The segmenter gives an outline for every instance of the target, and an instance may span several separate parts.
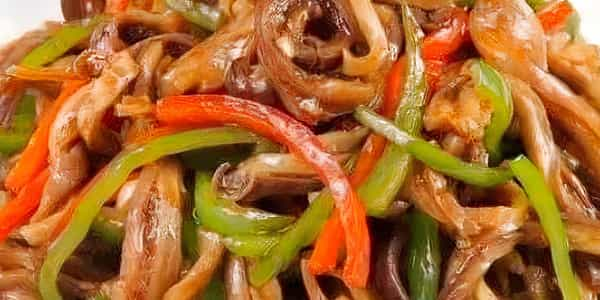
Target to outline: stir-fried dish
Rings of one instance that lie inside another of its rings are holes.
[[[298,299],[597,299],[600,286],[600,47],[588,44],[579,33],[578,14],[567,0],[130,0],[62,0],[64,23],[49,22],[0,48],[0,299],[231,299],[235,300]]]

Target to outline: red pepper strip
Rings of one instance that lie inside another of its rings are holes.
[[[168,97],[159,101],[156,108],[156,116],[160,123],[171,125],[189,125],[204,126],[222,124],[235,124],[272,139],[287,146],[290,151],[304,160],[315,169],[329,188],[339,210],[344,232],[347,250],[347,257],[344,269],[343,276],[347,284],[354,287],[365,287],[368,279],[370,263],[370,238],[366,218],[365,210],[341,167],[331,154],[327,153],[315,135],[305,126],[296,120],[274,108],[254,102],[233,97],[218,95],[197,95],[193,96],[180,96]]]
[[[339,252],[344,242],[343,229],[337,210],[335,210],[330,218],[324,226],[315,244],[308,266],[311,273],[317,275],[327,273],[335,269]],[[351,184],[355,187],[359,185],[367,179],[379,159],[383,153],[387,144],[387,139],[381,136],[372,133],[368,138],[359,155],[353,172],[350,177]],[[400,100],[401,91],[403,87],[406,64],[406,58],[402,57],[393,65],[387,77],[383,104],[380,113],[384,116],[389,118],[393,117]]]
[[[454,8],[451,13],[451,17],[444,27],[441,28],[429,35],[424,39],[422,53],[423,59],[428,60],[436,60],[445,61],[462,46],[464,42],[470,39],[468,28],[468,22],[469,16],[466,10],[461,8]]]
[[[443,66],[452,61],[454,55],[462,46],[462,45],[470,40],[469,27],[469,14],[464,8],[454,8],[451,13],[451,17],[445,26],[425,37],[422,47],[422,56],[427,65],[428,85],[433,88],[439,80],[441,75]]]
[[[575,11],[569,2],[564,0],[553,4],[550,8],[544,9],[538,13],[538,18],[545,32],[551,32],[556,30],[564,26],[567,22],[569,18]]]
[[[21,190],[18,194],[15,199],[10,200],[5,206],[0,209],[0,243],[3,243],[14,229],[23,224],[27,221],[39,206],[44,187],[48,179],[49,175],[48,169],[45,169],[34,178],[33,181],[28,182]]]
[[[468,22],[469,16],[466,10],[456,7],[451,13],[452,17],[446,26],[431,34],[425,38],[422,48],[422,54],[427,66],[428,84],[433,88],[441,76],[445,65],[452,61],[454,55],[464,43],[470,40],[468,29]],[[338,252],[343,243],[341,222],[338,215],[334,212],[319,235],[309,262],[309,270],[314,274],[324,274],[336,268]],[[371,135],[365,143],[357,161],[355,169],[350,179],[355,187],[363,182],[370,174],[385,149],[387,143],[386,139],[377,135]],[[387,79],[382,115],[389,118],[395,113],[400,98],[406,64],[405,58],[401,58],[392,68]]]
[[[430,87],[434,86],[441,76],[444,66],[452,60],[452,56],[457,52],[464,43],[470,40],[468,28],[468,22],[469,16],[466,10],[459,8],[454,8],[451,14],[451,19],[447,22],[447,26],[443,27],[425,38],[422,47],[422,55],[427,65],[427,74]],[[395,112],[400,98],[406,63],[405,58],[401,58],[392,68],[387,78],[383,107],[381,113],[384,117],[391,118]],[[377,160],[383,152],[387,143],[384,138],[373,135],[367,140],[356,165],[355,171],[361,178],[369,175]]]
[[[339,251],[344,243],[344,233],[338,210],[336,208],[323,227],[316,242],[309,261],[308,267],[311,274],[316,275],[325,274],[332,271],[336,268]]]
[[[362,149],[356,163],[352,177],[356,182],[356,186],[363,182],[369,176],[377,161],[383,153],[387,144],[387,139],[378,135],[370,135]],[[406,69],[406,58],[402,57],[393,65],[386,79],[386,87],[384,93],[384,99],[382,107],[380,111],[381,115],[388,118],[392,118],[396,110],[399,103],[404,81],[404,73]]]
[[[106,13],[115,14],[115,13],[124,12],[127,8],[129,4],[129,0],[109,0],[106,2],[105,11]]]
[[[5,187],[16,194],[48,165],[47,159],[49,151],[48,144],[50,129],[58,113],[65,102],[88,81],[75,80],[73,81],[67,81],[64,83],[60,94],[49,109],[45,111],[35,131],[30,139],[19,160],[14,168],[13,167],[5,180]]]

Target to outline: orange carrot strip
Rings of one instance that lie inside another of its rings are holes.
[[[50,129],[60,109],[67,100],[72,95],[87,82],[78,80],[76,81],[68,81],[64,83],[61,93],[48,110],[44,114],[40,120],[36,130],[34,132],[15,167],[9,173],[5,181],[5,186],[12,192],[16,194],[42,170],[48,165],[47,159],[48,155],[48,144]]]
[[[48,169],[45,169],[34,178],[33,181],[28,182],[18,194],[15,199],[10,200],[5,206],[0,209],[0,243],[4,242],[13,230],[27,221],[39,206],[44,187],[49,177],[49,173]]]

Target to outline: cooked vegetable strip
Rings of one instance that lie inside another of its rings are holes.
[[[399,107],[396,112],[395,121],[397,125],[409,130],[416,135],[420,134],[422,123],[422,113],[427,93],[427,87],[423,71],[425,67],[420,55],[420,45],[422,34],[412,14],[407,6],[403,6],[403,15],[405,34],[407,38],[407,52],[406,63],[397,63],[393,70],[388,87],[391,91],[387,91],[384,113],[392,115],[393,99],[399,95],[399,88],[403,81],[399,74],[403,71],[403,64],[407,64],[406,80]],[[411,160],[411,156],[398,146],[392,144],[387,146],[385,151],[374,167],[364,166],[359,157],[359,172],[352,176],[356,184],[361,183],[358,193],[364,201],[369,215],[374,216],[385,216],[387,210],[401,188],[409,171]],[[341,245],[340,230],[340,223],[336,213],[331,218],[326,224],[317,242],[309,263],[309,268],[313,273],[320,274],[332,271],[336,264],[338,252]],[[366,171],[371,173],[368,178],[364,180]],[[380,147],[384,142],[379,142]],[[360,156],[367,156],[367,153]]]
[[[389,146],[383,157],[386,141],[380,136],[372,135],[363,148],[357,162],[356,169],[352,176],[355,184],[363,183],[375,168],[375,172],[359,190],[361,197],[366,200],[368,215],[384,216],[389,206],[402,184],[407,173],[406,165],[390,163],[398,158],[394,156],[402,156],[401,161],[409,159],[407,154],[400,154],[400,149],[394,149],[393,145]],[[461,9],[457,9],[448,29],[445,28],[427,37],[423,46],[423,56],[430,61],[442,61],[447,62],[452,54],[457,51],[468,37],[467,26],[468,13]],[[317,243],[309,264],[311,271],[318,273],[326,273],[335,267],[339,239],[339,222],[335,214],[326,224]],[[419,32],[415,23],[405,22],[405,33],[407,37],[407,44],[409,51],[408,59],[413,59],[412,70],[407,70],[410,79],[415,81],[411,87],[408,81],[405,87],[416,91],[416,105],[422,107],[425,101],[426,91],[420,90],[424,84],[422,79],[417,76],[422,73],[422,64],[418,55]],[[406,98],[410,98],[410,92],[406,92],[401,96],[400,88],[404,80],[402,73],[406,67],[406,61],[403,57],[394,66],[388,76],[382,113],[385,117],[391,117],[400,99],[405,103]],[[381,202],[387,206],[369,206],[374,202],[367,200],[372,198],[371,192],[377,192],[383,185],[392,188],[382,193],[387,198]],[[404,105],[404,114],[408,115],[409,122],[422,122],[422,114],[411,117],[415,103]],[[427,68],[428,79],[436,81],[440,74],[434,74],[439,71],[431,68],[441,65],[437,63],[428,63]],[[393,168],[403,173],[394,177],[397,173],[388,171]],[[381,184],[385,182],[393,181],[391,185]],[[411,21],[412,17],[403,15]],[[397,115],[396,120],[401,118]],[[377,161],[382,156],[381,161]]]
[[[268,255],[271,249],[279,243],[281,238],[280,235],[273,234],[269,235],[239,235],[227,236],[222,239],[222,242],[229,251],[239,256],[248,257],[262,257]]]
[[[35,118],[36,113],[35,108],[35,102],[36,98],[30,95],[24,95],[20,101],[13,117],[11,129],[0,128],[0,154],[11,155],[21,150],[27,143],[34,128]]]
[[[510,89],[501,74],[482,60],[480,60],[472,66],[473,75],[477,83],[476,88],[476,93],[482,98],[489,100],[492,105],[493,113],[490,123],[485,130],[485,134],[484,143],[489,153],[492,164],[496,164],[502,160],[502,156],[501,141],[505,132],[510,126],[513,116],[513,103]]]
[[[332,271],[337,267],[338,255],[344,243],[344,238],[342,225],[338,212],[335,210],[323,227],[315,243],[308,265],[309,271],[314,275],[318,275],[325,274]]]
[[[342,249],[344,242],[344,235],[339,213],[336,208],[333,212],[321,230],[319,235],[315,243],[310,259],[307,264],[308,268],[312,275],[319,275],[331,272],[336,268],[339,254]],[[365,174],[363,173],[353,171],[349,178],[351,184],[355,187],[363,180],[365,179]],[[355,164],[354,160],[350,159],[346,166],[346,170],[351,170]],[[362,151],[360,155],[365,155]],[[381,137],[373,134],[372,136]]]
[[[382,136],[371,134],[365,143],[358,157],[355,168],[353,172],[353,177],[357,184],[361,183],[368,178],[380,158],[383,154],[387,144],[387,140]],[[384,100],[381,111],[381,115],[387,118],[392,118],[396,110],[400,100],[402,92],[402,86],[404,82],[404,77],[406,66],[406,60],[402,58],[395,63],[387,76]]]
[[[104,242],[115,248],[120,248],[124,238],[124,227],[122,222],[117,221],[113,220],[101,212],[94,220],[90,228],[90,232],[94,234],[100,238]]]
[[[0,299],[191,299],[278,300],[304,295],[311,299],[426,300],[545,298],[588,299],[600,292],[600,179],[600,84],[600,48],[582,38],[574,0],[61,0],[65,23],[49,22],[0,48],[0,126]]]
[[[544,6],[547,2],[547,0],[527,0],[527,2],[533,9],[537,11],[538,10]]]
[[[204,29],[213,32],[217,30],[224,22],[224,16],[222,12],[215,8],[201,1],[179,0],[165,0],[168,7],[181,14],[188,21],[199,26]]]
[[[366,219],[365,210],[349,182],[343,170],[332,155],[324,151],[322,146],[316,136],[306,127],[299,122],[278,110],[255,102],[227,96],[215,95],[197,95],[168,97],[157,103],[156,116],[159,121],[171,125],[183,124],[196,125],[225,124],[236,124],[270,138],[287,146],[292,153],[300,157],[316,170],[321,178],[331,190],[332,195],[336,202],[336,206],[339,210],[346,238],[347,256],[344,271],[344,277],[348,284],[352,286],[362,287],[366,285],[369,272],[370,250],[370,239]]]
[[[303,248],[313,243],[327,219],[333,210],[334,202],[329,192],[322,192],[310,205],[308,208],[292,227],[282,235],[280,240],[269,253],[258,261],[255,266],[251,268],[249,279],[252,285],[257,286],[261,286],[276,276],[288,266],[300,252]]]
[[[538,18],[543,28],[546,33],[554,31],[563,28],[568,22],[570,17],[575,13],[576,13],[571,4],[566,0],[561,0],[544,9],[537,14]]]
[[[414,17],[408,7],[404,5],[402,10],[407,44],[407,73],[403,96],[395,117],[395,124],[412,135],[419,135],[421,130],[423,109],[426,101],[427,87],[424,72],[425,66],[421,56],[420,44],[422,39],[422,34]],[[372,216],[384,216],[387,210],[401,188],[408,173],[411,162],[410,156],[402,148],[392,144],[388,146],[371,175],[359,188],[360,196],[364,199],[368,214]]]
[[[96,23],[93,19],[90,24],[84,25],[66,25],[41,45],[31,51],[20,63],[20,65],[31,68],[40,68],[54,61],[64,55],[69,50],[90,36],[95,26]]]
[[[563,295],[564,299],[581,299],[579,286],[572,267],[569,254],[569,245],[564,223],[562,221],[559,209],[552,193],[545,183],[543,176],[531,161],[524,156],[521,156],[510,162],[510,167],[518,180],[522,185],[529,199],[531,205],[536,212],[540,220],[541,225],[549,242],[554,270],[558,279],[558,283]]]
[[[466,42],[470,40],[469,28],[469,15],[467,11],[462,8],[453,8],[450,13],[450,18],[441,28],[425,37],[423,44],[423,51],[422,56],[426,64],[427,78],[431,90],[435,90],[436,85],[440,78],[444,67],[452,61],[455,54]]]
[[[6,70],[6,74],[13,77],[24,80],[35,81],[50,81],[61,82],[69,80],[80,80],[84,79],[82,75],[71,71],[64,68],[33,68],[27,67],[20,65],[15,66],[11,66]]]
[[[439,284],[441,263],[438,226],[436,221],[428,215],[415,209],[410,215],[408,219],[410,231],[410,237],[408,243],[408,276],[410,299],[423,300],[430,300],[437,299]]]
[[[17,192],[26,184],[30,181],[42,170],[48,165],[47,159],[49,151],[48,144],[50,129],[61,107],[68,99],[72,95],[86,82],[84,81],[66,81],[63,86],[60,94],[50,107],[44,113],[39,122],[37,128],[30,139],[15,167],[12,168],[5,181],[5,186],[13,192]]]
[[[400,147],[431,168],[446,175],[469,184],[481,187],[492,187],[509,181],[512,177],[512,172],[505,168],[490,168],[471,163],[467,163],[442,150],[442,149],[419,138],[413,137],[398,128],[392,123],[383,118],[366,108],[360,106],[355,113],[355,118],[362,124],[370,128],[377,133],[383,135]]]
[[[152,162],[162,157],[200,148],[232,144],[254,143],[261,139],[241,129],[223,127],[217,128],[190,131],[159,137],[145,144],[132,147],[126,150],[113,159],[109,165],[94,178],[83,191],[80,204],[75,208],[70,222],[56,242],[50,248],[41,270],[39,283],[40,293],[44,299],[61,299],[56,280],[59,272],[66,259],[71,255],[78,245],[85,237],[95,218],[104,204],[125,181],[131,172],[142,165]]]
[[[127,8],[129,4],[129,0],[108,0],[107,2],[106,0],[105,12],[115,14],[115,13],[124,12]]]
[[[195,201],[195,216],[197,221],[204,227],[214,232],[228,236],[232,235],[255,234],[261,234],[272,233],[285,228],[293,222],[293,218],[270,213],[256,209],[248,208],[244,208],[231,201],[222,199],[218,199],[211,182],[213,177],[208,174],[203,172],[196,172]]]
[[[24,224],[27,220],[35,211],[39,205],[45,183],[48,180],[49,174],[48,170],[46,169],[24,187],[19,193],[15,199],[13,199],[0,209],[0,243],[3,243],[12,231],[19,226]]]
[[[468,12],[461,8],[456,8],[451,10],[451,20],[443,27],[426,37],[423,42],[423,46],[422,57],[427,61],[448,61],[455,52],[463,45],[465,41],[469,39],[468,26]]]
[[[197,225],[196,225],[192,215],[191,208],[190,211],[185,213],[183,218],[182,229],[182,250],[185,257],[193,261],[197,260],[199,255],[198,250],[198,238]]]

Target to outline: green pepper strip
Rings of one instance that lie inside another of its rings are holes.
[[[192,261],[196,261],[199,257],[197,226],[194,222],[193,218],[190,213],[185,213],[182,226],[182,247],[184,255]]]
[[[492,164],[498,164],[502,159],[501,142],[505,132],[510,126],[513,116],[513,103],[510,89],[501,74],[481,59],[473,65],[471,70],[474,78],[477,82],[475,90],[479,97],[489,100],[493,109],[493,113],[489,124],[485,130],[484,144],[490,155],[490,160]]]
[[[80,26],[72,25],[63,27],[55,34],[39,46],[34,49],[30,52],[21,60],[20,64],[30,68],[39,68],[54,61],[80,42],[91,35],[94,26],[97,22],[93,21],[87,26]],[[28,141],[34,129],[35,113],[35,97],[26,94],[21,100],[14,117],[12,130],[0,130],[0,153],[10,155],[22,149]]]
[[[561,218],[560,212],[552,193],[545,183],[543,176],[531,161],[524,156],[521,156],[510,162],[510,167],[518,180],[522,185],[527,195],[532,206],[538,215],[541,225],[550,245],[551,254],[553,265],[564,299],[581,299],[579,286],[573,271],[569,255],[569,246],[565,228]]]
[[[312,244],[317,237],[321,229],[332,212],[334,205],[333,199],[328,191],[324,191],[312,202],[308,208],[291,228],[281,235],[279,242],[273,248],[268,255],[261,258],[253,267],[250,272],[249,279],[251,284],[255,286],[261,286],[277,275],[289,265],[303,248]]]
[[[56,282],[59,271],[67,258],[71,255],[78,245],[85,237],[93,222],[104,204],[118,189],[124,183],[131,172],[144,165],[153,162],[162,157],[200,148],[231,144],[256,143],[261,139],[245,130],[229,127],[215,128],[189,131],[157,138],[145,144],[124,151],[111,161],[106,168],[95,177],[82,197],[82,202],[75,210],[70,223],[49,250],[45,261],[41,269],[39,286],[42,297],[47,300],[61,299]]]
[[[12,122],[12,128],[8,129],[0,129],[0,153],[7,155],[11,155],[22,149],[27,143],[34,129],[35,118],[36,114],[35,105],[35,97],[30,95],[24,95],[17,106]]]
[[[213,190],[211,182],[212,178],[208,173],[200,171],[196,173],[195,202],[195,218],[198,223],[209,230],[226,236],[250,234],[262,234],[275,232],[284,229],[294,221],[292,217],[277,215],[257,209],[238,206],[235,202],[222,199],[218,199],[216,194]]]
[[[471,8],[474,6],[475,0],[455,0],[454,3],[458,6],[466,7]]]
[[[548,1],[546,0],[527,0],[526,2],[528,3],[530,7],[531,7],[536,11],[537,11],[543,7]]]
[[[194,299],[211,300],[226,300],[226,296],[225,285],[223,281],[223,275],[221,270],[217,274],[213,275],[212,279],[206,288],[202,296]]]
[[[422,127],[423,112],[427,94],[427,86],[425,74],[425,65],[421,55],[420,46],[422,42],[423,36],[419,26],[407,6],[402,5],[402,14],[406,39],[407,71],[406,81],[400,105],[396,113],[395,125],[415,136],[420,134]],[[403,185],[412,165],[412,157],[401,147],[390,143],[374,168],[372,173],[363,184],[359,187],[358,191],[365,204],[367,212],[370,216],[383,217]]]
[[[99,237],[100,239],[114,248],[120,248],[124,238],[124,227],[122,222],[117,221],[113,220],[101,213],[100,212],[91,225],[90,232]]]
[[[316,197],[295,224],[277,238],[274,245],[251,269],[249,278],[252,285],[257,286],[261,286],[287,268],[303,248],[311,245],[318,236],[322,228],[333,211],[334,205],[334,201],[329,191],[325,189]],[[346,164],[345,169],[350,170],[353,168],[356,161],[356,157],[352,157]],[[265,247],[270,245],[265,243]]]
[[[99,19],[95,19],[86,25],[67,25],[63,27],[47,40],[39,46],[34,49],[24,57],[20,64],[26,67],[33,68],[39,68],[54,61],[64,55],[69,50],[91,35]]]
[[[231,252],[239,256],[248,257],[261,257],[266,256],[269,252],[280,240],[281,236],[277,234],[278,235],[242,235],[228,236],[223,238],[222,241],[226,248]]]
[[[465,162],[444,151],[439,147],[419,138],[413,137],[398,128],[392,123],[367,108],[359,107],[354,114],[355,118],[362,124],[370,128],[375,132],[385,137],[412,155],[418,160],[435,170],[446,175],[472,185],[480,187],[492,187],[506,182],[512,179],[513,174],[508,168],[490,168],[476,164]]]
[[[182,15],[188,21],[199,26],[204,29],[213,32],[217,30],[224,21],[224,14],[219,10],[199,1],[183,0],[166,0],[167,6]]]
[[[355,114],[356,118],[362,123],[372,128],[376,132],[399,144],[401,150],[407,151],[418,159],[430,164],[432,168],[471,184],[483,187],[494,186],[509,181],[512,177],[510,170],[501,168],[488,168],[464,162],[443,151],[439,148],[420,139],[415,138],[400,130],[393,124],[365,108],[359,108]],[[256,286],[260,286],[278,274],[281,270],[285,269],[303,248],[310,245],[315,239],[331,213],[333,204],[330,194],[325,191],[320,194],[292,227],[282,234],[279,242],[269,251],[268,255],[261,258],[250,272],[250,282]],[[360,197],[364,199],[365,195],[359,190]]]
[[[100,291],[102,292],[99,292],[95,295],[89,298],[89,300],[110,300],[110,296],[105,293],[106,292]]]
[[[572,15],[568,18],[564,31],[567,32],[570,36],[572,41],[575,40],[582,40],[583,38],[581,34],[581,18],[580,14],[576,11],[571,14]]]
[[[436,221],[428,215],[420,211],[416,210],[409,216],[410,237],[408,243],[408,278],[410,295],[410,299],[419,300],[433,300],[437,298],[439,284],[441,263],[438,225]]]

